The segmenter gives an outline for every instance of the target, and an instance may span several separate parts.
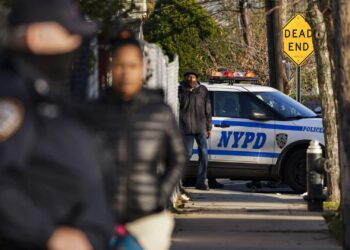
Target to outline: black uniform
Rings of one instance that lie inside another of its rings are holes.
[[[78,118],[78,114],[60,98],[51,96],[44,81],[30,74],[25,77],[13,67],[11,63],[5,61],[0,64],[0,230],[2,244],[1,249],[46,249],[47,242],[56,227],[65,225],[80,229],[85,232],[96,250],[106,249],[106,244],[112,231],[112,224],[111,214],[106,202],[101,163],[105,159],[100,159],[94,136]]]
[[[143,89],[138,95],[128,102],[123,101],[111,88],[106,95],[91,105],[92,123],[101,135],[105,136],[110,152],[114,153],[115,164],[118,174],[114,194],[114,210],[117,223],[126,223],[161,211],[164,207],[180,178],[186,161],[184,145],[174,116],[169,106],[164,103],[163,98],[159,91]]]

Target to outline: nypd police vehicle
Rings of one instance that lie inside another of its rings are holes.
[[[299,193],[304,192],[306,188],[306,150],[311,140],[317,140],[324,146],[324,138],[322,120],[317,114],[293,99],[273,88],[250,83],[234,83],[245,81],[256,81],[254,74],[249,76],[245,75],[224,77],[217,76],[210,79],[209,83],[203,83],[208,89],[211,96],[213,117],[212,121],[213,125],[212,133],[208,143],[209,163],[208,176],[218,178],[228,178],[240,180],[275,180],[280,179],[289,184],[292,189]],[[194,153],[187,177],[196,177],[196,169],[192,163],[198,159],[198,151],[195,144]]]

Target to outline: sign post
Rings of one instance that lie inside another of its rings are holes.
[[[296,65],[296,100],[299,102],[301,102],[301,67],[300,65]]]
[[[312,39],[312,31],[310,26],[302,15],[297,15],[290,19],[283,29],[283,45],[284,51],[289,58],[296,64],[296,73],[295,77],[296,81],[296,100],[300,102],[301,100],[301,71],[300,67],[313,52],[314,50]]]

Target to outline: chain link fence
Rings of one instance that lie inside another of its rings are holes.
[[[144,48],[146,69],[146,87],[154,89],[162,89],[164,92],[164,96],[165,100],[171,107],[178,120],[179,113],[178,90],[179,78],[178,80],[179,66],[179,61],[177,56],[172,62],[169,62],[169,58],[164,54],[160,47],[154,44],[146,44]],[[180,186],[179,184],[170,199],[170,207],[176,208],[176,203],[178,199],[181,194],[180,190]]]
[[[160,47],[154,44],[144,43],[145,65],[146,70],[145,75],[146,80],[145,85],[147,88],[156,89],[161,89],[164,91],[165,101],[171,106],[176,117],[178,117],[178,85],[179,81],[178,77],[179,67],[179,61],[177,56],[171,63]],[[96,63],[94,67],[91,71],[88,84],[87,93],[88,98],[97,98],[99,90],[98,75],[98,67]],[[98,58],[97,50],[98,46],[96,38],[91,44],[91,50],[94,58]],[[108,85],[112,84],[111,83],[111,76],[108,77]]]
[[[146,44],[144,48],[146,69],[146,80],[146,88],[160,89],[164,90],[165,100],[172,108],[174,113],[178,118],[178,86],[179,78],[178,80],[179,65],[179,61],[177,56],[171,63],[167,56],[163,52],[160,47],[154,44]]]

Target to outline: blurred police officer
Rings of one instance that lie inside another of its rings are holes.
[[[82,37],[90,35],[94,32],[95,26],[86,23],[80,15],[75,4],[68,0],[13,0],[9,17],[9,35],[6,42],[7,46],[1,58],[0,67],[0,220],[0,233],[3,243],[2,250],[12,249],[87,250],[98,250],[105,249],[112,229],[111,219],[102,182],[103,178],[98,151],[93,135],[78,118],[78,114],[65,98],[67,94],[62,91],[63,83],[69,75],[74,54],[81,44]]]

